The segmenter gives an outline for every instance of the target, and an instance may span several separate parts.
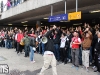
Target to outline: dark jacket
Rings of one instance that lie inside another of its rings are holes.
[[[100,55],[100,40],[99,43],[97,39],[97,42],[95,46],[95,48],[98,54],[99,53]]]
[[[7,40],[11,40],[12,39],[10,34],[10,37],[8,34],[6,37]]]
[[[53,31],[54,30],[51,30],[46,33],[45,37],[47,37],[48,41],[45,45],[45,51],[49,51],[54,52],[54,44],[52,39],[50,39],[50,36]]]
[[[34,37],[30,37],[30,46],[32,47],[36,47],[36,41]]]
[[[59,30],[55,30],[59,33],[56,34],[56,38],[52,41],[54,41],[54,44],[60,44],[60,39],[61,35]]]

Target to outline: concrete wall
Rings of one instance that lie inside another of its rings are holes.
[[[11,8],[8,10],[2,13],[1,18],[2,19],[4,19],[18,14],[28,11],[36,9],[40,7],[41,7],[52,4],[57,2],[64,1],[62,0],[29,0],[23,3],[18,5],[18,6]]]

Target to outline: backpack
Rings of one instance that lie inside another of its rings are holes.
[[[30,46],[35,47],[36,46],[35,41],[35,39],[30,38]]]

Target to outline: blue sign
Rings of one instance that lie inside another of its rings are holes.
[[[68,14],[59,14],[61,15],[50,16],[49,18],[49,22],[55,22],[59,21],[68,20]]]

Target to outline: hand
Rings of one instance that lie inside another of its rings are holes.
[[[53,28],[54,29],[58,28],[54,25]]]
[[[75,42],[72,43],[75,44]]]
[[[86,31],[89,31],[89,28],[86,28]]]

